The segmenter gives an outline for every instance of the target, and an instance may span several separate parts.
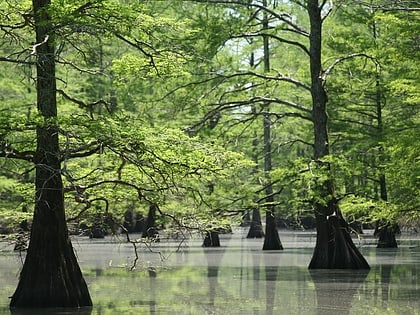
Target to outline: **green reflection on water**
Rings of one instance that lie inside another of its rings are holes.
[[[131,271],[126,268],[112,266],[108,261],[113,260],[116,266],[122,266],[129,253],[120,247],[115,253],[101,244],[80,245],[79,251],[82,268],[91,293],[94,304],[93,309],[83,314],[194,314],[323,314],[419,314],[420,306],[420,251],[419,242],[410,241],[410,245],[394,250],[379,250],[373,247],[361,249],[373,268],[366,274],[353,271],[307,271],[307,265],[312,253],[312,248],[287,248],[282,252],[264,252],[256,245],[237,239],[229,242],[229,246],[219,249],[205,249],[194,247],[182,253],[173,253],[169,260],[162,262],[144,252],[138,270]],[[16,287],[20,259],[18,255],[12,252],[0,254],[0,314],[10,314],[7,297],[11,295]],[[68,310],[64,313],[54,310],[49,314],[78,314]],[[99,256],[99,250],[105,254],[95,260],[90,256]],[[37,314],[34,310],[29,310],[31,315]]]

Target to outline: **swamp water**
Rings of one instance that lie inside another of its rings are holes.
[[[130,272],[135,256],[132,245],[115,238],[107,238],[99,240],[77,237],[73,239],[73,244],[90,291],[94,305],[92,311],[52,311],[48,314],[117,315],[122,314],[264,314],[316,314],[320,315],[351,314],[420,314],[420,240],[417,235],[411,236],[404,234],[399,238],[399,249],[375,249],[375,239],[368,235],[356,241],[371,266],[371,271],[327,270],[309,271],[307,267],[311,258],[315,240],[315,233],[280,231],[280,237],[285,249],[281,251],[262,251],[263,239],[245,239],[247,230],[237,228],[232,235],[222,235],[220,248],[202,248],[200,238],[186,240],[182,243],[163,240],[150,248],[139,244],[136,269]],[[15,290],[23,257],[18,253],[13,252],[8,244],[0,242],[0,314],[12,314],[8,307],[9,297]],[[29,310],[21,314],[47,314],[36,310]]]

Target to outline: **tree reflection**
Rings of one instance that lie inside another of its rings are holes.
[[[209,304],[213,309],[215,306],[215,299],[217,295],[218,279],[219,269],[223,255],[225,250],[223,249],[219,249],[217,250],[205,250],[205,256],[208,264],[207,271],[207,277],[209,284]]]
[[[156,281],[157,273],[156,268],[148,268],[148,273],[150,280],[150,293],[149,306],[150,314],[155,314],[156,310]]]
[[[270,265],[270,261],[268,258],[269,254],[264,256],[265,264],[265,269],[266,291],[266,312],[265,314],[269,315],[273,314],[274,306],[275,305],[276,289],[278,270],[278,265],[272,266],[274,265]]]
[[[357,293],[360,286],[365,280],[370,270],[323,270],[310,270],[310,274],[315,286],[317,303],[317,314],[322,315],[334,315],[338,314],[342,315],[349,314],[352,304],[354,296]]]

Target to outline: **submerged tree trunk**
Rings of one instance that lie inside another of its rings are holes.
[[[10,308],[58,307],[78,307],[91,306],[92,302],[72,247],[69,237],[65,218],[63,186],[61,174],[58,134],[58,127],[54,121],[57,116],[56,96],[55,61],[53,35],[50,31],[52,27],[46,8],[50,4],[50,0],[33,0],[33,6],[35,17],[37,70],[37,104],[39,113],[45,118],[45,124],[37,128],[37,149],[35,159],[36,166],[35,195],[35,207],[29,245],[17,288],[11,299]]]
[[[252,215],[252,219],[250,227],[246,238],[260,238],[264,237],[264,233],[261,221],[261,217],[259,209],[255,206],[253,209]]]
[[[266,214],[266,229],[264,242],[263,246],[263,250],[283,250],[283,247],[281,242],[280,239],[275,218],[271,211],[267,211]]]
[[[147,217],[144,228],[142,236],[144,238],[148,238],[152,239],[156,241],[159,241],[159,233],[156,226],[156,214],[157,208],[156,204],[151,204],[149,208],[148,216]]]
[[[316,215],[317,233],[317,237],[316,244],[313,256],[308,269],[369,269],[369,265],[354,244],[351,238],[348,225],[338,211],[338,214],[328,216],[322,215]]]
[[[314,162],[313,166],[327,175],[327,179],[316,181],[316,190],[318,197],[313,204],[316,219],[317,237],[315,248],[312,259],[309,265],[309,269],[330,269],[334,268],[359,269],[368,269],[369,265],[360,253],[352,241],[348,227],[339,209],[335,195],[333,179],[330,176],[330,168],[329,163],[320,161],[329,154],[328,119],[326,105],[328,101],[321,63],[322,35],[322,10],[326,2],[318,3],[318,0],[309,0],[307,6],[308,13],[310,21],[310,62],[311,84],[312,108],[312,118],[314,129]]]
[[[398,246],[396,238],[396,234],[400,231],[398,224],[395,224],[389,223],[381,225],[381,223],[377,223],[377,225],[375,229],[374,235],[378,237],[377,248],[397,248]]]
[[[215,230],[211,230],[206,232],[205,237],[203,242],[202,247],[220,247],[220,241],[219,232]]]

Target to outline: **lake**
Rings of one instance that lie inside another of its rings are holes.
[[[245,239],[247,229],[237,228],[231,235],[221,235],[221,248],[201,248],[202,238],[192,237],[182,241],[162,238],[160,243],[138,245],[138,260],[134,270],[130,270],[134,263],[135,255],[132,244],[124,242],[124,238],[108,237],[104,239],[91,239],[84,237],[73,237],[73,245],[90,290],[94,306],[92,310],[68,311],[53,310],[49,314],[95,314],[99,315],[134,314],[286,314],[420,314],[420,240],[417,234],[404,233],[398,238],[399,249],[376,249],[376,240],[368,233],[354,240],[371,266],[371,271],[327,270],[309,271],[307,267],[311,258],[315,240],[315,232],[302,232],[280,231],[280,238],[284,247],[284,251],[262,251],[263,239]],[[15,290],[24,256],[11,250],[11,246],[0,242],[0,314],[11,314],[8,307],[9,297]],[[25,314],[46,314],[45,311],[28,310]]]

